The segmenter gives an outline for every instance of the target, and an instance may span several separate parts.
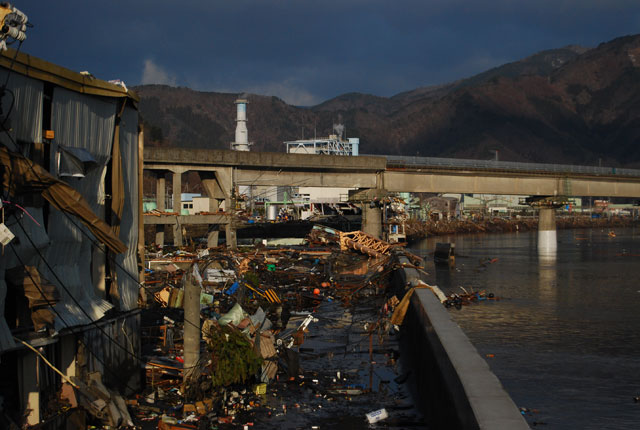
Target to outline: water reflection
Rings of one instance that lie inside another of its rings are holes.
[[[548,251],[539,250],[538,257],[538,271],[539,279],[538,283],[539,297],[542,301],[555,305],[557,293],[557,270],[556,261],[557,255],[556,251]]]
[[[451,278],[451,270],[450,266],[446,264],[434,264],[435,270],[435,284],[441,288],[451,288],[452,283]]]
[[[538,258],[540,267],[547,266],[556,266],[557,252],[556,250],[540,249],[538,251]]]
[[[613,429],[637,429],[640,422],[640,408],[630,404],[640,385],[640,286],[640,237],[637,230],[616,230],[616,238],[611,238],[606,230],[558,230],[557,252],[539,252],[537,232],[434,238],[412,247],[412,251],[426,257],[425,265],[445,294],[460,291],[459,285],[494,293],[501,301],[479,303],[448,311],[453,319],[459,324],[482,355],[495,355],[488,362],[518,406],[537,409],[541,412],[528,420],[548,423],[548,428]],[[432,253],[436,242],[456,241],[456,269],[434,267]]]

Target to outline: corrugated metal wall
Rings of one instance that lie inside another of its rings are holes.
[[[11,128],[15,139],[27,142],[42,143],[42,124],[43,90],[44,87],[43,82],[19,74],[11,73],[7,86],[14,98],[13,106],[9,120],[5,127]],[[9,112],[11,97],[6,97],[3,101],[5,102],[2,107],[5,112]],[[7,70],[3,68],[0,71],[0,83],[4,83],[7,78]]]
[[[140,331],[140,312],[134,312],[121,319],[115,320],[106,324],[101,324],[102,329],[107,333],[108,337],[98,328],[91,328],[83,333],[85,346],[87,345],[89,352],[85,370],[89,372],[100,372],[103,376],[103,381],[107,386],[116,387],[122,392],[131,391],[126,388],[137,388],[140,383],[140,369],[141,363],[133,356],[140,357],[141,344]],[[104,369],[105,364],[109,369]]]
[[[94,212],[103,219],[105,218],[105,176],[110,158],[114,132],[116,109],[116,101],[75,93],[62,88],[55,88],[53,93],[52,108],[52,127],[56,134],[55,143],[67,147],[83,148],[90,153],[99,164],[83,178],[70,178],[66,181],[82,194]],[[47,260],[70,294],[80,303],[79,307],[42,262],[38,267],[42,274],[59,288],[62,300],[56,307],[68,325],[82,325],[90,322],[85,313],[89,314],[93,320],[99,319],[113,306],[96,295],[97,280],[92,280],[92,251],[94,246],[88,238],[93,236],[78,220],[52,208],[48,221],[48,228],[51,244],[45,253]],[[66,325],[56,319],[56,329],[62,329]],[[51,171],[56,172],[55,159],[52,155]]]
[[[123,311],[137,308],[138,288],[137,248],[138,236],[138,115],[136,110],[128,107],[124,111],[120,124],[120,148],[122,156],[122,163],[125,185],[125,199],[120,228],[120,239],[125,243],[130,244],[126,253],[117,256],[116,260],[120,266],[117,270],[117,277],[118,287],[121,292],[120,299],[120,307]]]
[[[0,73],[0,82],[6,83],[12,97],[4,97],[2,109],[6,112],[11,111],[6,127],[11,129],[11,133],[14,139],[20,141],[40,143],[42,139],[43,82],[13,73],[7,82],[8,70],[1,68]],[[10,330],[4,317],[5,300],[7,291],[7,285],[4,279],[6,269],[21,265],[10,247],[6,247],[3,255],[0,259],[0,352],[15,346]],[[35,251],[20,227],[16,225],[17,220],[11,218],[4,220],[17,238],[12,241],[12,246],[23,261],[28,264],[35,264],[38,258]],[[39,227],[29,217],[24,217],[21,223],[38,248],[43,249],[48,244],[49,240],[44,227]],[[28,207],[26,209],[37,221],[40,225],[44,226],[42,210]]]
[[[18,220],[14,216],[5,219],[5,223],[16,237],[4,250],[4,255],[0,259],[0,352],[15,346],[12,335],[4,318],[5,299],[7,290],[7,285],[4,278],[6,269],[22,266],[21,261],[28,265],[36,266],[41,259],[27,237],[27,234],[39,250],[43,251],[49,245],[49,239],[47,233],[44,228],[44,222],[42,208],[25,207],[34,220],[23,214],[18,215]]]
[[[0,353],[5,350],[13,348],[15,344],[13,337],[4,316],[4,307],[7,290],[7,284],[4,279],[6,266],[4,258],[0,258]]]
[[[104,281],[102,271],[95,269],[104,263],[104,254],[90,240],[93,236],[80,221],[52,208],[45,224],[42,208],[26,207],[36,222],[25,216],[19,221],[26,231],[26,235],[13,218],[5,221],[17,238],[12,243],[21,259],[16,258],[9,246],[0,260],[0,352],[15,346],[4,316],[4,309],[7,286],[4,280],[5,269],[27,264],[36,266],[43,275],[58,287],[62,300],[55,306],[65,322],[56,317],[56,329],[91,323],[86,313],[94,320],[98,320],[113,306],[101,297],[105,293],[98,288]],[[83,178],[66,178],[67,182],[82,194],[93,211],[105,220],[105,182],[108,166],[111,160],[117,108],[121,99],[86,95],[55,86],[53,90],[51,116],[51,127],[56,133],[52,144],[49,171],[55,176],[57,171],[55,154],[60,146],[86,149],[99,164]],[[120,138],[125,186],[125,204],[120,236],[130,250],[117,258],[117,262],[137,278],[137,256],[138,228],[137,207],[138,203],[137,142],[138,111],[128,106],[122,116]],[[12,72],[7,83],[14,100],[10,118],[13,138],[20,142],[42,143],[44,82]],[[137,305],[138,283],[118,268],[120,303],[121,310],[135,309]],[[53,273],[32,247],[28,235],[53,269]],[[0,67],[0,82],[7,80],[7,70]],[[4,97],[3,110],[8,111],[11,97]],[[6,141],[6,134],[1,133]]]

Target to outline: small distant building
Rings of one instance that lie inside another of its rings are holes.
[[[521,213],[531,211],[531,207],[524,202],[528,196],[520,195],[504,195],[482,194],[475,194],[471,195],[463,195],[461,202],[461,211],[466,215],[479,215],[508,216],[514,213]]]
[[[205,196],[201,196],[201,194],[195,194],[183,193],[181,197],[181,215],[194,215],[198,214],[202,212],[208,212],[210,209],[210,198]]]
[[[348,192],[349,188],[333,188],[311,187],[299,187],[297,193],[300,199],[301,200],[312,203],[333,203],[348,202]]]
[[[432,219],[450,219],[456,217],[456,209],[458,204],[458,200],[454,197],[443,197],[435,196],[426,199],[426,203],[428,207],[429,212]]]
[[[578,197],[571,197],[567,199],[569,203],[564,207],[563,208],[564,211],[568,213],[583,213],[582,198]]]

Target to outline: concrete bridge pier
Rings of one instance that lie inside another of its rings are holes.
[[[209,231],[207,237],[207,247],[210,248],[214,248],[218,246],[219,238],[219,231],[215,229]]]
[[[164,230],[165,226],[163,225],[158,224],[155,228],[156,228],[155,239],[155,244],[161,247],[164,246],[165,238],[165,234]]]
[[[225,211],[233,215],[235,207],[235,200],[233,197],[233,173],[231,168],[220,167],[210,171],[200,171],[199,173],[204,189],[210,199],[210,206],[209,211],[214,212],[218,211],[220,207],[220,203],[224,201]],[[232,219],[229,224],[225,224],[225,235],[227,247],[231,249],[237,249],[237,241],[236,232]],[[208,233],[207,242],[209,248],[218,246],[219,232],[215,227]]]
[[[555,208],[540,208],[539,211],[538,236],[538,251],[539,255],[547,257],[551,256],[555,256],[557,249],[556,221],[555,218]]]
[[[181,195],[182,183],[181,178],[183,171],[181,170],[171,170],[172,174],[172,210],[174,213],[181,214]]]
[[[236,206],[236,201],[235,194],[230,193],[230,197],[225,200],[225,209],[232,215],[230,221],[225,226],[226,247],[230,249],[235,250],[237,249],[237,241],[236,228],[234,223]]]
[[[165,171],[156,171],[156,209],[159,211],[164,212],[166,208],[166,181],[165,177],[166,173]],[[155,241],[156,245],[164,246],[165,236],[164,225],[156,225]]]
[[[222,202],[231,197],[232,182],[231,179],[231,169],[227,168],[221,168],[211,171],[198,171],[204,189],[210,200],[209,212],[217,212]]]
[[[181,223],[177,223],[173,225],[174,246],[179,247],[179,246],[183,246],[184,242],[183,233],[183,226],[179,224]]]
[[[173,174],[172,183],[173,181],[172,196],[172,211],[180,215],[182,210],[181,203],[182,177],[183,169],[174,169],[176,170],[171,170]],[[182,226],[179,222],[173,225],[174,242],[174,246],[183,246],[183,237]]]
[[[361,230],[366,233],[378,239],[382,238],[383,229],[382,222],[382,210],[375,202],[380,201],[390,195],[387,191],[381,188],[361,188],[361,189],[349,191],[349,201],[355,203],[359,203],[362,210],[362,219]]]
[[[233,227],[232,223],[229,223],[225,225],[225,230],[226,244],[227,248],[232,249],[237,249],[237,240],[236,231],[235,227]]]
[[[377,206],[371,207],[370,203],[362,203],[362,231],[378,239],[382,239],[382,210]]]

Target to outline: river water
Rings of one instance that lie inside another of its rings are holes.
[[[472,235],[429,238],[412,246],[412,252],[424,257],[430,281],[438,285],[446,294],[463,291],[459,287],[490,291],[502,300],[478,302],[458,310],[451,308],[450,313],[488,363],[518,407],[527,409],[525,416],[530,425],[547,429],[640,429],[640,403],[634,402],[634,397],[640,396],[640,229],[616,229],[616,238],[599,229],[558,231],[558,249],[555,258],[537,256],[537,232]],[[434,267],[431,254],[437,242],[456,242],[456,265],[454,269]]]

